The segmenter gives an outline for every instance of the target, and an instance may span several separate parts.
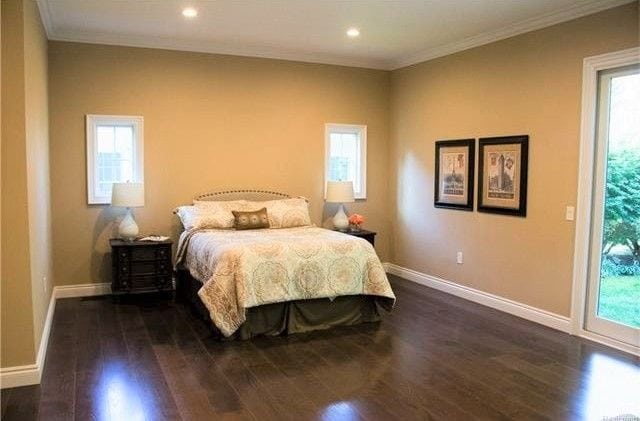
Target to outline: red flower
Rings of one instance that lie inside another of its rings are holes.
[[[357,214],[353,214],[349,216],[349,223],[353,225],[358,225],[362,224],[365,220],[365,218],[361,215]]]

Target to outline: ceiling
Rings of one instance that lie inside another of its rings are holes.
[[[629,2],[634,0],[341,0],[37,0],[49,39],[263,57],[383,69],[395,69],[565,21]],[[181,12],[186,5],[197,9],[198,17],[186,19]],[[353,40],[344,34],[349,27],[357,27],[362,34]]]

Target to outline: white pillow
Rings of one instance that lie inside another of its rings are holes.
[[[221,201],[212,201],[194,200],[193,204],[198,207],[205,209],[211,209],[215,210],[222,209],[227,210],[230,212],[234,210],[239,210],[246,207],[247,203],[252,203],[245,200]]]
[[[183,226],[185,230],[190,230],[194,228],[198,223],[196,214],[197,210],[196,210],[195,206],[179,206],[174,209],[174,213],[179,217]]]
[[[248,202],[243,210],[254,211],[266,207],[269,220],[270,228],[287,228],[305,226],[311,225],[311,221],[308,204],[306,200],[302,198],[292,198],[288,199],[282,199],[259,202]]]
[[[218,205],[219,202],[207,202],[207,205],[198,204],[190,206],[181,206],[176,209],[176,213],[180,218],[185,230],[204,228],[208,228],[225,229],[232,228],[234,224],[234,218],[232,213],[224,206]]]

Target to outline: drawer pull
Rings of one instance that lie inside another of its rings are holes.
[[[125,266],[122,266],[121,269],[122,272],[127,272],[128,270],[129,269]]]

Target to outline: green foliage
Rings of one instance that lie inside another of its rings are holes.
[[[635,222],[640,220],[640,153],[635,151],[625,151],[623,152],[610,153],[607,169],[607,182],[605,220],[621,220],[631,222]]]
[[[606,201],[604,220],[604,234],[605,252],[614,244],[620,244],[628,246],[636,258],[640,262],[640,152],[627,150],[620,152],[610,153],[607,170]]]
[[[620,276],[604,277],[601,282],[600,289],[598,315],[607,319],[619,322],[633,327],[640,328],[640,306],[637,305],[640,300],[640,276],[635,276]]]
[[[601,266],[601,275],[604,277],[629,276],[640,276],[640,264],[638,261],[634,261],[630,264],[624,264],[619,257],[612,256],[604,256]]]

